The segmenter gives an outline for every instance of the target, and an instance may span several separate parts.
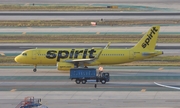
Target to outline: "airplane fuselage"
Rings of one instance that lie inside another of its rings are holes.
[[[27,50],[22,53],[23,54],[25,53],[26,55],[17,57],[19,62],[21,63],[38,65],[49,64],[54,65],[58,62],[63,62],[66,60],[84,59],[91,58],[95,58],[102,50],[102,52],[99,56],[99,57],[94,64],[92,63],[88,65],[106,64],[117,64],[129,62],[137,60],[142,60],[142,59],[154,56],[156,55],[143,55],[144,52],[138,51],[134,52],[133,50],[129,49],[104,49],[100,48],[88,49],[78,49],[74,48],[76,49],[33,49]],[[157,54],[159,55],[158,52]]]
[[[104,48],[93,48],[89,49],[85,48],[68,48],[56,49],[52,48],[40,49],[39,48],[35,49],[30,49],[23,52],[15,58],[15,61],[19,63],[26,64],[30,64],[35,66],[33,70],[34,72],[36,71],[36,66],[38,65],[56,65],[58,70],[64,70],[76,67],[83,67],[87,68],[87,66],[99,65],[103,65],[118,64],[130,62],[147,58],[149,58],[163,54],[163,52],[161,51],[155,50],[155,48],[160,28],[160,26],[152,26],[148,31],[140,40],[135,46],[129,49],[113,49],[109,48],[110,43],[109,45],[108,43]]]

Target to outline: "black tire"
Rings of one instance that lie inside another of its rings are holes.
[[[104,80],[103,78],[101,81],[102,84],[105,84],[106,82],[105,78]]]
[[[86,84],[87,81],[84,79],[82,80],[82,84]]]
[[[78,79],[77,78],[75,82],[77,83],[75,84],[80,84],[81,81]]]
[[[94,86],[96,89],[97,85],[97,84],[95,84]]]
[[[34,67],[33,72],[36,72],[38,70],[35,68]]]

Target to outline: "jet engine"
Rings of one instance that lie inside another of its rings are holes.
[[[74,64],[73,63],[59,62],[57,64],[57,69],[60,70],[71,70],[69,69],[74,68]]]

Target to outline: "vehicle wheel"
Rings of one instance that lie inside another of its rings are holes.
[[[38,70],[35,68],[34,67],[33,72],[36,72]]]
[[[82,79],[82,84],[86,84],[87,81],[84,79],[83,81]]]
[[[95,84],[94,86],[96,89],[97,85],[97,84]]]
[[[105,84],[106,82],[105,78],[104,80],[103,78],[101,81],[102,84]]]
[[[80,80],[78,79],[77,78],[75,82],[77,83],[75,84],[80,84]]]

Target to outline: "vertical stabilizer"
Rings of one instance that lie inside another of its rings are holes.
[[[158,37],[159,32],[160,28],[160,26],[156,25],[158,26],[152,26],[149,30],[141,39],[132,49],[135,50],[140,50],[153,51],[155,48]]]

